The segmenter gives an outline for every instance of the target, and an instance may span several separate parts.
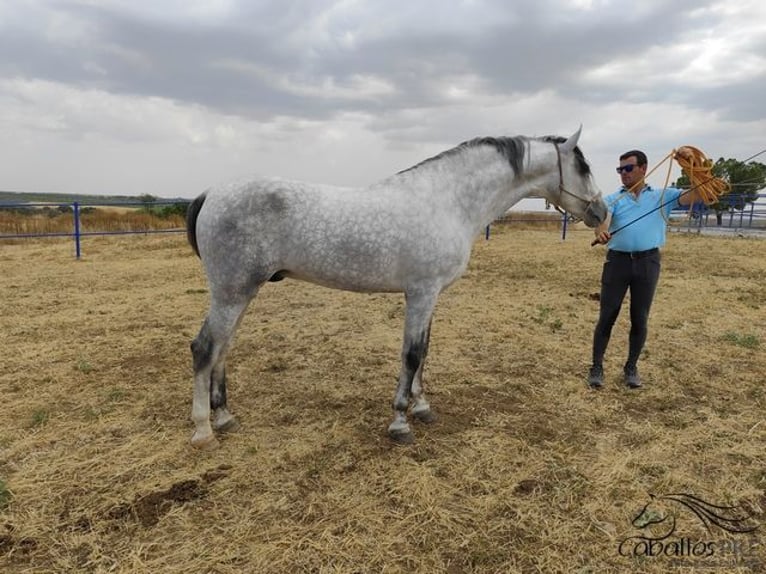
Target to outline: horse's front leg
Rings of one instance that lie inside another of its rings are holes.
[[[394,441],[401,444],[410,444],[415,440],[407,420],[407,412],[413,392],[414,384],[417,378],[418,384],[416,389],[420,398],[424,401],[419,381],[427,352],[430,332],[430,324],[439,290],[406,292],[405,326],[402,353],[402,364],[396,393],[393,402],[394,418],[388,429],[389,437]],[[424,405],[421,401],[421,411]]]
[[[429,321],[425,342],[425,347],[422,359],[419,367],[414,376],[411,393],[412,403],[411,414],[417,421],[428,424],[436,422],[436,416],[432,411],[430,405],[425,396],[422,379],[424,365],[427,357],[430,340],[430,334],[431,324]]]

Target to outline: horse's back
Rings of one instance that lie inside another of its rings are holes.
[[[357,189],[338,187],[279,179],[259,179],[208,190],[198,221],[199,242],[203,260],[217,260],[206,264],[209,276],[225,269],[229,275],[255,268],[254,280],[267,280],[276,277],[292,277],[336,288],[358,291],[401,291],[422,275],[430,279],[434,274],[454,279],[464,266],[470,247],[460,233],[455,233],[433,206],[419,203],[419,198],[408,190],[393,186]]]

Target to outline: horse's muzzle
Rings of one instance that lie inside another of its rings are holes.
[[[607,207],[600,194],[597,198],[589,202],[584,213],[583,220],[588,227],[596,227],[605,220],[607,213]]]

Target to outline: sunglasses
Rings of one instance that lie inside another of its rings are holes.
[[[639,167],[638,165],[632,164],[626,164],[628,165],[621,166],[616,168],[617,173],[623,173],[621,172],[630,173],[634,170],[632,169]]]

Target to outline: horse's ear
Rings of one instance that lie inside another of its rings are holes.
[[[563,143],[559,146],[562,153],[567,153],[572,152],[575,148],[579,139],[582,129],[582,123],[578,130]]]

